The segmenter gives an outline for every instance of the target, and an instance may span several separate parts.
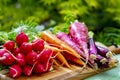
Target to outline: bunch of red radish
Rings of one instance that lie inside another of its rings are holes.
[[[10,40],[5,43],[4,44],[0,50],[0,64],[7,66],[9,66],[9,76],[13,78],[15,78],[20,77],[23,73],[25,76],[29,76],[33,73],[41,73],[49,71],[49,70],[51,66],[50,62],[50,58],[52,55],[52,50],[48,49],[45,49],[44,46],[44,40],[43,40],[39,38],[33,40],[32,43],[29,43],[29,41],[28,37],[25,33],[21,31],[16,37],[14,42]]]

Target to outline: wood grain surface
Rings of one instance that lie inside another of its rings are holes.
[[[55,67],[55,70],[50,71],[46,73],[38,74],[31,74],[33,75],[28,77],[24,76],[20,76],[22,77],[15,79],[16,80],[81,80],[88,77],[96,74],[101,72],[102,71],[109,70],[107,69],[106,69],[102,70],[104,69],[100,70],[102,69],[96,70],[94,70],[88,67],[87,67],[84,69],[83,70],[80,66],[72,65],[71,64],[71,68],[59,67]],[[0,80],[14,80],[14,79],[10,78],[7,74],[0,74]],[[111,69],[110,67],[109,69]],[[0,72],[1,73],[1,70]]]

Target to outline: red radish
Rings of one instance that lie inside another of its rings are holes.
[[[21,53],[17,53],[19,54],[16,54],[16,63],[21,66],[24,66],[26,64],[25,55]]]
[[[52,50],[50,49],[43,49],[45,50],[41,51],[40,55],[39,53],[38,56],[39,60],[41,63],[45,63],[48,62],[48,61],[52,55]]]
[[[33,40],[32,42],[32,46],[34,51],[42,51],[44,48],[44,40],[40,39],[36,38],[38,39]]]
[[[0,49],[0,57],[4,56],[2,55],[6,52],[6,49]],[[1,60],[2,58],[0,58],[0,63],[2,63]],[[3,58],[4,59],[6,57],[3,57]]]
[[[14,50],[12,52],[12,54],[17,55],[20,51],[19,47],[18,47],[14,48]]]
[[[0,58],[0,62],[1,61],[3,65],[9,65],[13,64],[14,60],[13,56],[9,53],[7,52],[6,52],[2,54]]]
[[[20,52],[23,53],[27,54],[28,52],[32,52],[32,44],[31,44],[27,42],[23,42],[20,47]]]
[[[14,49],[15,44],[14,41],[8,40],[10,41],[8,41],[5,43],[4,43],[3,47],[10,51]]]
[[[48,59],[48,62],[43,64],[44,68],[45,68],[45,72],[49,71],[51,67],[50,61]]]
[[[0,49],[0,58],[6,51],[7,53],[6,49]]]
[[[26,63],[32,65],[35,63],[38,58],[37,55],[39,55],[35,52],[29,52],[26,56]]]
[[[52,50],[48,49],[44,49],[44,51],[43,49],[39,55],[38,53],[38,58],[39,62],[34,66],[34,69],[35,73],[40,73],[45,72],[49,70],[51,65],[50,64],[50,59],[52,55]]]
[[[34,67],[34,69],[33,69],[35,73],[41,73],[45,71],[44,68],[44,67],[41,63],[37,63]]]
[[[45,65],[42,64],[38,62],[34,67],[34,69],[33,69],[35,73],[40,73],[47,72],[50,68],[51,67],[49,62]]]
[[[15,64],[11,66],[9,72],[10,77],[15,78],[21,77],[19,76],[22,74],[22,70],[20,66],[16,64]]]
[[[25,65],[23,68],[23,74],[27,76],[30,76],[32,73],[32,67],[29,65]]]
[[[89,58],[88,45],[87,43],[88,39],[88,30],[85,24],[83,23],[77,22],[75,22],[71,24],[70,27],[70,32],[69,33],[73,39],[74,39],[77,44],[78,42],[78,45],[82,47],[83,50],[86,57],[86,63],[88,63]]]
[[[21,31],[18,35],[17,33],[16,39],[16,43],[19,45],[20,45],[24,42],[28,42],[28,37],[25,33]]]

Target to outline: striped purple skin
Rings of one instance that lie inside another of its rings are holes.
[[[88,41],[88,30],[85,24],[83,23],[77,22],[75,22],[70,25],[70,29],[69,33],[71,36],[76,42],[79,46],[81,46],[84,52],[84,54],[86,57],[86,62],[88,62],[89,58],[89,52],[87,43]]]
[[[65,42],[66,43],[74,49],[79,55],[84,57],[84,56],[83,52],[78,44],[74,42],[74,39],[73,41],[71,37],[70,39],[70,36],[63,32],[61,32],[56,35],[57,37],[58,38]]]

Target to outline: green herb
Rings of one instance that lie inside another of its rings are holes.
[[[7,69],[8,67],[9,66],[4,66],[0,64],[0,70]]]

